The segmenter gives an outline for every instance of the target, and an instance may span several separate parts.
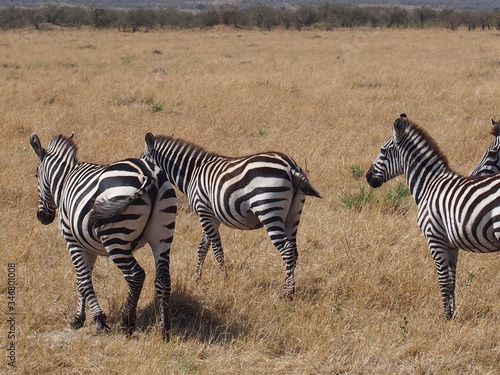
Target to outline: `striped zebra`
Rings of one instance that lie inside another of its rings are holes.
[[[480,161],[476,166],[471,173],[471,175],[480,176],[486,175],[498,172],[500,171],[500,123],[496,122],[492,119],[489,120],[492,126],[492,130],[491,133],[495,138],[483,155]]]
[[[76,271],[79,302],[76,314],[70,325],[75,329],[81,328],[85,320],[85,302],[89,305],[98,332],[107,332],[106,318],[97,301],[92,283],[92,271],[97,256],[109,256],[123,274],[129,288],[128,296],[121,312],[121,328],[130,335],[135,327],[137,305],[146,274],[131,253],[148,242],[152,247],[156,268],[155,289],[161,305],[161,323],[163,336],[168,340],[170,328],[169,305],[170,288],[169,257],[175,223],[177,203],[175,192],[162,170],[144,159],[129,159],[106,165],[99,165],[77,162],[77,148],[71,137],[57,136],[49,142],[47,149],[43,148],[37,135],[33,133],[30,138],[31,147],[39,159],[36,169],[38,184],[39,205],[37,218],[44,225],[52,223],[58,208],[60,228]]]
[[[234,229],[248,230],[265,227],[272,242],[279,252],[285,264],[285,273],[284,294],[291,299],[294,293],[294,271],[298,255],[296,240],[298,226],[306,195],[320,197],[298,165],[289,156],[276,152],[269,152],[234,158],[217,155],[187,141],[165,136],[154,136],[149,132],[144,139],[146,143],[144,157],[153,161],[165,171],[170,181],[187,197],[191,207],[199,217],[203,231],[203,235],[198,250],[198,259],[196,271],[197,279],[201,278],[204,260],[211,244],[217,263],[222,269],[224,262],[224,255],[218,226],[222,223]]]
[[[403,113],[394,123],[394,134],[381,147],[379,155],[367,172],[366,179],[370,186],[376,188],[397,175],[405,175],[407,184],[418,207],[418,224],[428,243],[429,248],[436,265],[444,315],[448,320],[452,317],[455,306],[455,289],[458,249],[474,252],[488,253],[500,250],[500,197],[497,192],[500,188],[500,176],[462,177],[451,170],[446,159],[432,138],[417,125],[410,121]]]

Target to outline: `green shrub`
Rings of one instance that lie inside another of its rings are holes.
[[[365,188],[365,186],[360,186],[358,193],[350,193],[340,192],[339,195],[342,204],[344,208],[351,210],[359,211],[365,206],[369,204],[373,201],[373,189],[369,188]]]
[[[359,180],[361,178],[362,174],[362,170],[360,166],[351,166],[351,172],[352,176],[355,180]]]
[[[395,187],[391,187],[387,193],[385,200],[389,206],[394,212],[401,208],[402,202],[410,195],[410,191],[406,184],[402,182],[398,182]]]
[[[147,102],[147,104],[151,109],[154,112],[158,112],[163,110],[163,104],[159,102],[155,102],[154,100],[151,100]]]

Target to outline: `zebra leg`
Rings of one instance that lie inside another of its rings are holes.
[[[77,286],[79,293],[79,302],[77,312],[75,318],[71,321],[70,326],[75,329],[81,328],[85,320],[85,302],[87,302],[91,310],[94,321],[95,321],[98,333],[104,332],[108,332],[109,328],[106,324],[106,317],[99,305],[96,298],[92,282],[92,273],[94,264],[97,257],[96,255],[73,245],[68,245],[70,256],[76,271],[77,277]]]
[[[295,293],[295,285],[294,272],[296,265],[298,257],[298,253],[295,242],[286,240],[283,245],[278,245],[277,247],[283,260],[285,264],[285,274],[284,293],[286,297],[292,300]]]
[[[296,240],[298,228],[302,211],[305,201],[305,195],[296,193],[293,198],[288,214],[285,220],[285,231],[287,239],[291,242],[293,247],[295,251],[294,256],[294,261],[296,264],[298,257],[298,253]]]
[[[224,254],[221,241],[219,230],[220,223],[216,221],[211,217],[207,217],[203,216],[205,217],[200,217],[200,220],[204,233],[198,249],[198,260],[196,272],[198,281],[201,277],[202,273],[203,264],[207,255],[208,249],[211,243],[214,255],[218,263],[220,269],[223,269],[224,265]]]
[[[210,244],[210,240],[205,232],[203,232],[202,238],[199,245],[197,252],[198,258],[196,269],[196,280],[200,280],[202,276],[202,272],[203,264],[207,255]]]
[[[273,244],[279,252],[285,264],[285,279],[283,292],[286,297],[292,300],[295,292],[295,288],[294,271],[298,257],[298,253],[295,239],[289,240],[286,234],[283,222],[280,217],[274,217],[275,221],[267,220],[263,220],[259,218],[263,224]]]
[[[449,248],[448,251],[449,263],[448,268],[449,266],[449,276],[450,274],[449,287],[450,298],[449,305],[449,318],[446,313],[445,311],[445,316],[449,319],[451,318],[455,310],[456,305],[455,300],[456,273],[457,264],[458,256],[458,249],[454,248]]]
[[[177,208],[177,201],[175,193],[171,185],[164,182],[161,182],[157,200],[154,205],[154,210],[150,217],[144,232],[145,237],[152,249],[155,261],[156,269],[155,285],[156,295],[160,302],[160,323],[164,340],[168,341],[170,337],[171,324],[170,317],[170,308],[169,301],[171,290],[171,281],[169,269],[170,261],[170,249],[174,233]]]
[[[170,249],[159,254],[155,253],[156,273],[155,283],[156,295],[160,303],[160,310],[161,314],[160,319],[160,325],[162,329],[162,334],[165,341],[169,341],[170,339],[171,324],[170,317],[170,308],[169,301],[171,290],[171,282],[169,269]]]
[[[70,323],[71,328],[73,329],[77,329],[82,328],[86,319],[85,308],[85,300],[84,296],[80,293],[79,294],[79,299],[78,306],[76,314],[74,318]]]
[[[446,249],[434,249],[430,251],[434,259],[436,265],[438,276],[438,281],[442,298],[443,314],[446,319],[451,319],[453,315],[455,306],[455,296],[456,270],[458,254],[458,249],[450,248]]]
[[[131,335],[135,329],[136,315],[136,311],[138,302],[142,289],[145,278],[145,273],[143,269],[132,255],[130,250],[128,254],[124,254],[124,251],[120,249],[113,249],[109,253],[112,260],[122,272],[129,288],[129,290],[126,301],[121,312],[121,327],[124,333]]]
[[[304,194],[295,194],[292,198],[288,209],[272,210],[273,206],[266,207],[261,205],[258,209],[262,212],[266,212],[266,214],[261,214],[254,212],[267,231],[272,242],[279,252],[285,264],[285,278],[283,291],[286,298],[292,300],[295,292],[295,284],[294,273],[298,258],[298,253],[296,241],[297,230],[300,220],[301,214],[305,199]],[[287,216],[282,218],[283,211]]]

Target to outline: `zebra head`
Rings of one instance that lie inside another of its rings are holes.
[[[403,174],[403,163],[400,154],[399,147],[407,137],[409,125],[408,117],[403,113],[394,123],[394,135],[384,143],[381,148],[378,156],[369,169],[366,175],[367,183],[374,188],[380,187],[384,183],[397,176]]]
[[[33,150],[39,159],[35,175],[38,182],[39,208],[38,207],[37,218],[42,224],[47,225],[53,222],[57,207],[55,196],[60,194],[65,177],[68,171],[74,167],[77,163],[75,155],[76,151],[76,147],[72,140],[73,135],[68,138],[60,135],[51,140],[47,149],[43,148],[37,135],[33,133],[30,138],[30,144]]]
[[[495,138],[483,155],[480,161],[471,173],[471,175],[480,176],[486,175],[498,172],[500,171],[500,123],[495,121],[491,118],[490,122],[492,126],[491,134],[496,137]]]
[[[155,136],[150,132],[148,132],[145,137],[145,150],[142,156],[144,158],[154,159],[153,155],[155,148],[154,149],[155,143]]]

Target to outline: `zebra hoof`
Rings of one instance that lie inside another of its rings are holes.
[[[164,342],[169,342],[171,337],[170,328],[170,324],[164,325],[165,320],[162,320],[159,325],[161,329],[162,337]],[[168,319],[167,321],[169,321]]]
[[[94,320],[96,324],[97,332],[97,334],[108,333],[110,332],[110,328],[106,323],[106,315],[102,313],[95,317]]]
[[[135,325],[123,325],[122,323],[121,327],[122,331],[126,336],[130,336],[134,333],[135,329]]]
[[[288,300],[291,301],[293,300],[295,293],[295,288],[292,287],[291,289],[284,289],[283,292],[283,298]]]
[[[128,336],[131,336],[134,332],[136,327],[135,322],[136,322],[136,318],[135,314],[130,316],[128,314],[122,313],[121,324],[121,329],[124,334]]]
[[[162,329],[162,337],[164,342],[170,342],[171,336],[170,331],[166,329]]]
[[[70,326],[71,328],[76,330],[82,328],[84,324],[85,318],[86,317],[79,316],[75,316],[75,318],[70,322]]]
[[[451,301],[447,303],[444,307],[443,312],[443,314],[446,320],[451,320],[453,316],[454,312],[454,302],[452,299]]]
[[[97,334],[107,334],[111,331],[109,326],[104,323],[98,323],[96,324],[97,328]]]

